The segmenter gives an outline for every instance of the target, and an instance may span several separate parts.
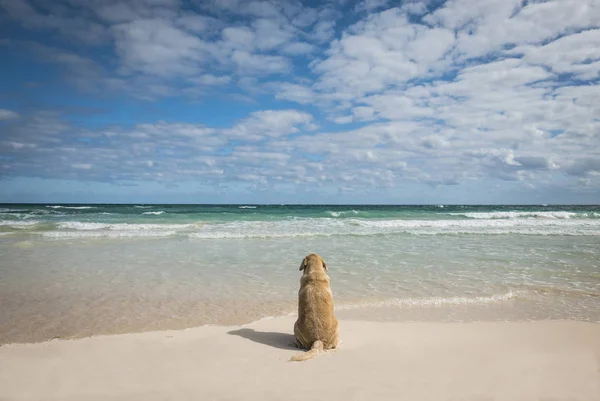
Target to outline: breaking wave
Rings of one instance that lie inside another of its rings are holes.
[[[97,207],[92,206],[72,206],[48,205],[50,206],[46,206],[46,207],[54,209],[67,209],[78,210],[93,209]]]
[[[89,237],[94,235],[81,233],[94,231],[96,236],[124,236],[134,237],[140,236],[170,236],[177,235],[197,239],[224,239],[279,238],[322,236],[360,236],[405,234],[418,235],[458,235],[463,234],[486,235],[518,234],[527,235],[600,235],[600,219],[473,219],[451,220],[385,220],[350,218],[346,219],[315,218],[294,218],[268,221],[194,222],[177,224],[159,223],[114,223],[75,221],[54,222],[34,220],[0,220],[0,231],[26,231],[30,233],[39,233],[48,237]],[[162,212],[150,212],[157,215]]]
[[[495,212],[475,212],[453,213],[446,213],[447,215],[460,216],[475,219],[518,219],[527,218],[552,219],[590,218],[600,217],[598,213],[591,212],[587,213],[579,213],[564,211],[497,211]]]
[[[355,216],[360,214],[360,212],[355,210],[351,210],[349,211],[328,211],[326,212],[329,216],[334,217],[342,217],[351,215]]]

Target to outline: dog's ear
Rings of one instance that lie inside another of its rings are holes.
[[[328,268],[326,263],[321,257],[322,264],[325,271],[328,271]]]
[[[306,266],[306,256],[302,261],[300,265],[299,271],[302,271]]]

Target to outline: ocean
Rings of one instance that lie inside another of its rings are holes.
[[[328,264],[337,315],[341,318],[384,321],[501,321],[560,319],[600,322],[600,206],[565,205],[491,206],[445,205],[222,205],[0,204],[0,344],[160,329],[181,329],[202,325],[234,325],[295,312],[300,275],[299,266],[304,256],[316,251]]]

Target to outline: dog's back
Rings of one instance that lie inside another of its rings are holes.
[[[314,356],[324,349],[336,348],[338,341],[338,322],[334,314],[333,295],[330,286],[330,280],[326,273],[327,266],[321,257],[315,254],[309,254],[302,262],[299,270],[304,270],[298,295],[298,318],[294,326],[294,331],[297,342],[300,346],[312,349],[308,353],[296,355],[292,360],[304,360]]]

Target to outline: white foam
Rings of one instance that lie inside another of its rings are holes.
[[[25,228],[33,226],[40,223],[39,221],[35,220],[22,221],[6,220],[0,220],[0,226],[3,226],[18,229],[25,229]]]
[[[207,224],[200,229],[189,234],[190,238],[207,239],[275,238],[294,237],[344,235],[355,235],[360,236],[394,234],[404,233],[422,235],[455,234],[524,234],[547,235],[600,235],[600,220],[592,219],[562,220],[548,220],[526,219],[502,220],[498,219],[478,220],[388,220],[344,219],[337,220],[312,218],[296,218],[283,221],[260,222],[250,221],[215,224]]]
[[[92,230],[105,230],[128,231],[166,230],[175,230],[196,227],[194,224],[140,224],[118,223],[103,223],[85,222],[71,221],[69,222],[62,222],[57,224],[58,228],[65,229],[85,231]]]
[[[352,304],[335,306],[339,310],[349,310],[362,308],[397,307],[439,307],[457,305],[477,305],[503,302],[518,297],[520,293],[510,291],[506,293],[488,296],[468,297],[461,296],[447,297],[408,298],[396,298],[379,301],[370,301]]]
[[[134,208],[143,208],[141,209],[151,208],[155,206],[148,206],[138,205],[134,205]]]
[[[338,217],[350,214],[354,215],[358,215],[360,212],[355,210],[351,210],[349,211],[341,211],[337,212],[333,211],[327,211],[326,213],[333,217]]]
[[[567,219],[577,217],[586,217],[586,214],[580,215],[578,213],[563,211],[556,211],[552,212],[538,211],[525,212],[517,211],[504,211],[502,212],[475,212],[453,213],[446,213],[449,215],[463,216],[475,219],[506,219],[529,218],[562,219]]]
[[[55,206],[46,206],[46,207],[54,209],[70,209],[79,210],[90,209],[97,208],[93,206],[63,206],[57,205]]]
[[[258,207],[254,206],[239,206],[239,209],[255,209]]]
[[[142,213],[144,215],[160,215],[166,212],[163,211],[151,211]]]
[[[514,218],[496,219],[465,219],[425,220],[344,218],[345,219],[293,217],[282,220],[257,221],[205,222],[178,224],[109,223],[72,221],[55,223],[57,232],[81,232],[85,231],[104,232],[129,232],[128,236],[142,236],[151,231],[157,234],[173,231],[177,235],[198,239],[235,239],[308,237],[394,235],[399,234],[422,235],[458,235],[462,234],[485,235],[519,234],[526,235],[600,235],[600,219],[595,218],[559,219]],[[39,223],[37,220],[25,221],[2,220],[0,224],[11,227],[29,227]],[[159,210],[151,214],[160,214]]]
[[[176,235],[177,231],[162,230],[156,231],[152,230],[142,231],[143,232],[137,231],[58,231],[42,232],[41,235],[50,238],[101,238],[99,237],[117,238],[128,237],[126,238],[139,237],[166,237]]]

